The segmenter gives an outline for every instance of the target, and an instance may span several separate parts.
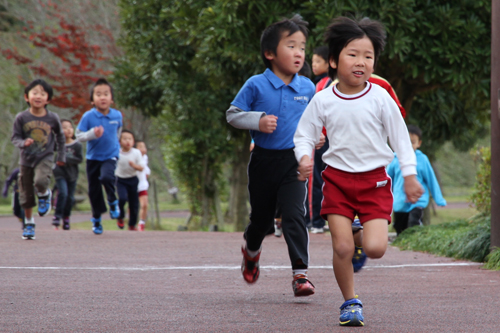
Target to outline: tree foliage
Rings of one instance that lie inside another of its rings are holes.
[[[239,170],[244,170],[248,155],[248,132],[230,128],[226,123],[224,112],[244,82],[251,76],[265,70],[260,57],[259,42],[261,33],[266,25],[299,12],[310,24],[309,50],[321,44],[324,30],[334,17],[346,15],[358,18],[366,16],[384,23],[388,32],[387,46],[379,62],[377,73],[388,79],[396,90],[409,115],[408,121],[423,128],[428,153],[432,156],[433,150],[450,139],[457,147],[465,149],[471,146],[478,135],[484,133],[487,118],[490,53],[490,1],[463,0],[452,2],[443,0],[429,1],[401,0],[345,0],[273,1],[251,0],[218,1],[188,0],[147,0],[143,1],[121,0],[123,31],[122,43],[126,51],[126,57],[120,62],[117,77],[123,79],[120,87],[123,102],[137,107],[152,116],[160,115],[168,124],[169,143],[175,150],[176,168],[195,198],[202,198],[206,186],[213,187],[223,161],[229,157]],[[206,165],[211,166],[213,180],[207,182]]]
[[[43,62],[24,55],[16,48],[0,48],[1,52],[6,58],[14,61],[16,65],[26,65],[37,77],[41,77],[50,82],[54,89],[55,95],[51,101],[52,105],[62,108],[73,108],[78,110],[77,118],[90,108],[88,93],[89,87],[97,78],[111,74],[110,70],[104,69],[104,64],[110,60],[104,53],[100,45],[90,43],[87,30],[81,26],[70,22],[60,11],[58,4],[49,2],[48,7],[49,21],[57,20],[57,26],[46,26],[41,29],[36,27],[29,21],[24,21],[24,30],[18,33],[20,37],[28,41],[36,48],[43,49],[50,53],[52,60],[48,62]],[[103,35],[108,37],[110,43],[114,44],[112,34],[102,26],[97,25],[93,28]],[[21,84],[26,85],[25,79],[20,78]]]

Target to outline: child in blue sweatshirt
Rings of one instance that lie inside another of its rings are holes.
[[[422,143],[422,131],[416,126],[412,125],[408,125],[408,129],[413,148],[415,151],[417,162],[417,179],[424,188],[425,192],[416,203],[411,203],[406,197],[404,190],[404,180],[401,174],[397,155],[387,168],[387,173],[392,179],[392,187],[394,199],[393,205],[394,215],[393,226],[398,235],[406,229],[413,226],[422,225],[423,212],[429,202],[429,194],[430,192],[438,206],[446,206],[446,201],[443,197],[439,185],[432,167],[427,156],[418,149]]]

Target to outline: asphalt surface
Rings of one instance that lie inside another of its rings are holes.
[[[240,270],[242,233],[174,232],[105,230],[102,235],[96,236],[89,230],[54,231],[50,225],[50,218],[37,218],[36,240],[22,240],[20,224],[13,217],[0,217],[0,273],[1,281],[0,306],[0,332],[350,332],[354,330],[366,332],[500,332],[498,317],[500,306],[500,273],[482,269],[479,264],[390,248],[381,260],[368,260],[366,265],[355,277],[356,291],[364,304],[365,328],[338,327],[339,307],[343,301],[331,268],[332,249],[329,234],[310,234],[310,261],[309,277],[316,287],[316,294],[308,297],[294,298],[291,285],[292,276],[284,238],[269,236],[264,242],[261,263],[261,276],[255,285],[247,285],[242,279]],[[89,216],[75,216],[74,220],[87,220]]]

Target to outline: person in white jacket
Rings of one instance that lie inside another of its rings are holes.
[[[311,154],[324,125],[331,145],[322,158],[327,166],[322,174],[324,181],[321,215],[329,222],[333,247],[333,265],[335,276],[345,301],[341,307],[339,324],[343,326],[364,326],[364,319],[362,311],[363,303],[355,296],[352,260],[354,252],[354,241],[351,226],[356,214],[364,228],[363,249],[369,258],[381,258],[387,249],[388,235],[387,226],[391,219],[392,203],[391,180],[384,168],[393,160],[393,152],[387,144],[387,139],[400,158],[400,168],[405,181],[405,191],[409,200],[416,201],[424,191],[416,178],[416,161],[406,126],[397,105],[385,89],[367,81],[373,72],[379,55],[385,45],[385,32],[381,23],[365,18],[358,22],[344,17],[334,19],[324,36],[329,47],[329,74],[332,79],[338,78],[337,84],[316,94],[303,113],[294,136],[295,154],[298,163],[299,179],[306,179],[312,171]]]

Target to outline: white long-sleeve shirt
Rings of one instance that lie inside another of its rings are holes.
[[[358,94],[352,95],[346,95],[341,93],[336,86],[323,90],[315,95],[305,110],[299,123],[294,138],[296,160],[300,161],[304,155],[310,156],[324,126],[329,140],[329,149],[323,154],[323,160],[327,165],[340,170],[353,173],[370,171],[380,167],[386,167],[394,157],[393,152],[387,143],[387,139],[398,156],[403,177],[416,174],[416,158],[412,147],[407,128],[397,105],[388,93],[382,87],[367,82],[366,88]]]

